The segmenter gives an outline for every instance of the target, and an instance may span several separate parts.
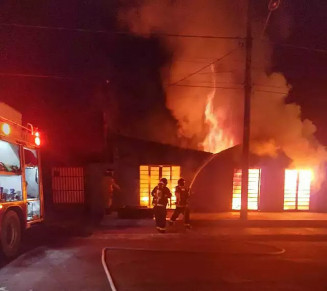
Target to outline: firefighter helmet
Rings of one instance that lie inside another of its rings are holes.
[[[180,178],[178,181],[178,185],[180,186],[184,186],[185,184],[185,179],[184,178]]]
[[[168,184],[168,180],[165,178],[161,178],[160,181],[161,182],[166,186]]]

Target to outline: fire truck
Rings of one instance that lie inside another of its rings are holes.
[[[0,103],[0,232],[1,248],[2,254],[6,257],[14,257],[18,253],[23,232],[33,224],[42,221],[44,215],[43,198],[42,179],[40,159],[40,152],[41,138],[39,130],[31,124],[22,125],[22,115],[17,111],[3,103]]]

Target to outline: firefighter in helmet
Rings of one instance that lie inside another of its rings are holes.
[[[177,185],[175,190],[176,200],[176,208],[173,213],[170,219],[169,224],[172,225],[176,220],[181,213],[183,213],[184,217],[184,224],[186,228],[191,228],[190,221],[190,212],[188,204],[190,195],[190,191],[189,189],[185,187],[185,180],[181,177],[178,181],[178,185]]]
[[[170,198],[172,196],[170,191],[167,185],[168,182],[166,178],[162,178],[157,186],[152,190],[151,194],[153,198],[153,202],[152,203],[154,207],[153,208],[155,217],[156,227],[156,228],[159,232],[164,233],[166,230],[166,208]]]
[[[114,191],[117,190],[119,191],[120,189],[119,185],[116,182],[114,178],[114,174],[113,170],[109,169],[105,171],[105,178],[104,178],[106,190],[107,192],[105,196],[105,210],[106,214],[110,214],[112,210],[112,206]]]

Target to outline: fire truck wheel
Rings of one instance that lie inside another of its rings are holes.
[[[16,212],[11,210],[9,210],[5,215],[3,218],[1,230],[1,242],[2,252],[5,257],[10,258],[16,256],[18,253],[21,241],[21,224],[18,216]]]

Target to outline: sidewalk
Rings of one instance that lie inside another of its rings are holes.
[[[269,227],[327,227],[327,213],[299,212],[253,212],[248,211],[248,217],[247,221],[240,221],[240,212],[232,212],[210,213],[196,213],[192,214],[192,221],[196,224],[211,224],[225,226],[242,226]]]
[[[191,213],[192,225],[208,225],[235,226],[261,226],[278,227],[282,226],[301,227],[327,227],[327,213],[296,212],[248,212],[248,217],[247,221],[241,221],[239,212],[234,211],[232,212],[208,213]],[[115,225],[118,226],[135,226],[147,224],[152,224],[152,219],[118,219],[116,213],[105,216],[100,225],[107,226]],[[173,210],[167,210],[167,220],[171,215]]]
[[[186,235],[190,237],[199,236],[204,239],[210,238],[229,239],[262,240],[302,240],[323,241],[327,240],[327,214],[323,213],[298,213],[294,212],[290,213],[249,212],[248,221],[244,222],[240,221],[238,212],[226,212],[224,213],[196,213],[192,214],[192,231],[185,230],[181,221],[177,221],[175,225],[171,227],[167,227],[167,231],[164,235],[172,238],[178,235]],[[154,221],[151,219],[118,219],[114,215],[104,217],[100,226],[94,235],[102,239],[109,238],[116,239],[143,239],[147,236],[155,237],[163,235],[156,232],[154,228]],[[167,217],[171,216],[168,213]]]

